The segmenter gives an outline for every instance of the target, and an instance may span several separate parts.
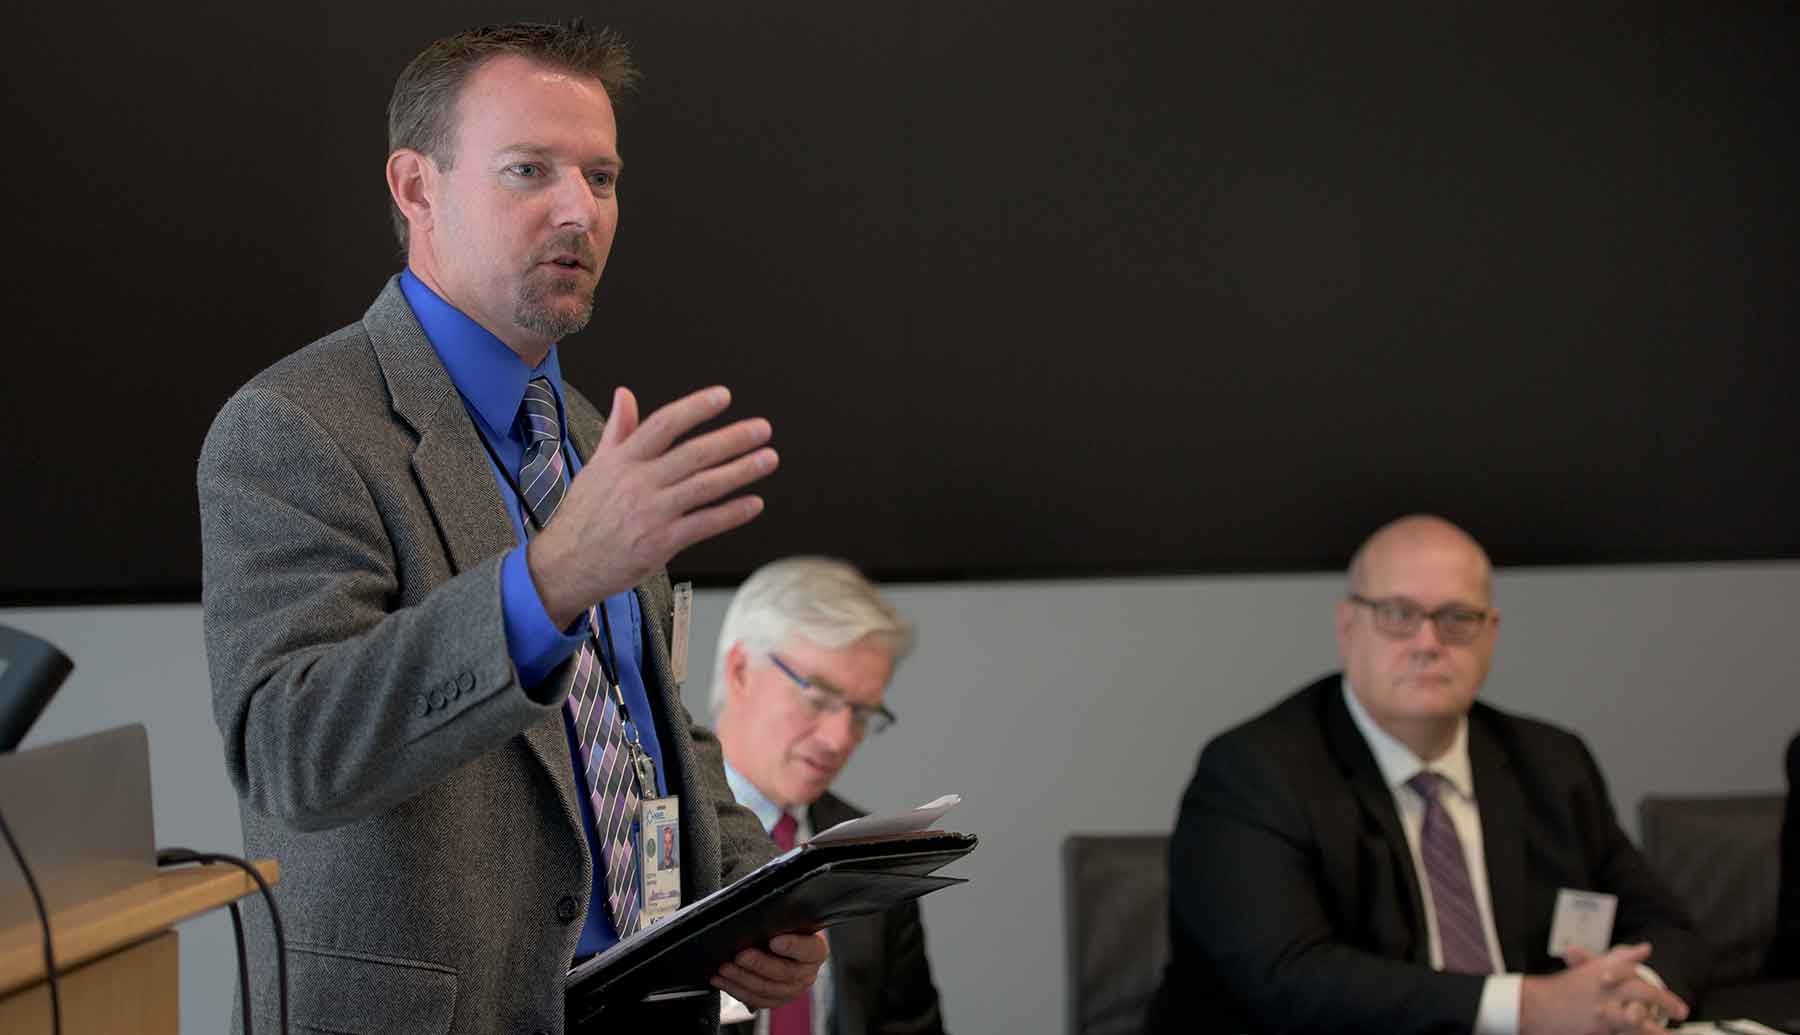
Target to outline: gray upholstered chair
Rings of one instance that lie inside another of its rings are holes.
[[[1711,1017],[1751,1016],[1766,1023],[1783,1024],[1800,1017],[1800,981],[1761,981],[1762,969],[1775,935],[1780,864],[1779,848],[1786,798],[1783,794],[1697,797],[1646,797],[1639,808],[1643,852],[1688,910],[1714,952],[1712,984],[1700,1006],[1701,1015]]]
[[[1068,980],[1068,1030],[1074,1035],[1139,1035],[1148,1009],[1159,987],[1168,953],[1168,835],[1149,835],[1071,835],[1064,843],[1064,879]]]

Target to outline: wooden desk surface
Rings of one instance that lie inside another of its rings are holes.
[[[222,906],[257,891],[256,883],[238,867],[215,864],[168,869],[151,879],[50,915],[55,962],[59,973],[155,935],[177,923]],[[0,932],[0,996],[42,980],[45,975],[40,924],[35,919]],[[272,886],[280,876],[277,862],[265,859],[251,864]]]

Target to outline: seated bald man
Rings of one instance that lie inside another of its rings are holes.
[[[1620,829],[1605,784],[1587,747],[1572,733],[1477,702],[1499,632],[1488,557],[1474,538],[1442,519],[1416,515],[1387,524],[1356,552],[1334,621],[1344,671],[1330,674],[1206,745],[1182,803],[1170,850],[1171,959],[1152,1014],[1152,1031],[1453,1033],[1548,1035],[1659,1030],[1658,1015],[1681,1020],[1709,972],[1703,944],[1671,893]],[[1617,896],[1610,951],[1553,957],[1548,947],[1561,888]]]
[[[896,665],[912,647],[911,626],[851,564],[824,557],[794,557],[770,563],[751,575],[730,603],[721,629],[711,699],[728,782],[739,803],[754,811],[781,849],[863,812],[827,790],[859,745],[894,722],[885,695]],[[942,1033],[942,1016],[925,949],[925,938],[918,904],[909,902],[884,914],[850,920],[827,930],[831,957],[808,996],[758,1015],[734,1030],[734,1035],[805,1035],[815,1033]]]

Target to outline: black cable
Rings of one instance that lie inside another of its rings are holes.
[[[246,948],[246,942],[241,913],[238,903],[234,901],[228,906],[234,930],[240,988],[242,992],[242,1018],[244,1035],[253,1035],[253,1017]]]
[[[224,853],[206,853],[178,847],[160,849],[157,853],[158,866],[169,866],[190,863],[209,864],[222,863],[234,866],[246,872],[256,883],[266,904],[269,913],[276,945],[280,1028],[282,1035],[289,1035],[289,985],[284,931],[278,908],[270,886],[260,873],[244,859]],[[249,1010],[248,968],[239,927],[240,978],[245,981],[245,1010]],[[238,916],[234,907],[234,920]]]
[[[50,922],[47,908],[38,885],[14,836],[0,813],[0,834],[3,834],[31,893],[41,925],[43,953],[51,1008],[53,1035],[61,1035],[61,1023],[59,981],[55,965]]]

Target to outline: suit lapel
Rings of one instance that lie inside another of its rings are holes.
[[[453,382],[406,302],[397,278],[392,278],[365,316],[364,323],[385,378],[394,414],[418,436],[411,464],[422,494],[442,535],[454,574],[462,572],[515,546],[516,536],[478,433]]]
[[[453,574],[459,574],[513,548],[518,541],[483,444],[463,400],[405,300],[397,276],[391,279],[365,315],[364,324],[387,384],[393,411],[417,436],[411,467],[442,537]],[[584,861],[584,873],[592,873],[574,785],[573,765],[560,712],[531,726],[521,735],[555,789]],[[564,666],[560,678],[572,678],[573,666]]]
[[[1414,962],[1430,965],[1429,940],[1425,925],[1419,880],[1412,863],[1412,853],[1402,829],[1392,792],[1385,782],[1368,745],[1352,719],[1342,697],[1342,684],[1334,679],[1322,692],[1323,726],[1329,748],[1347,773],[1352,793],[1364,813],[1378,828],[1397,886],[1388,890],[1400,905],[1411,944],[1411,957]]]
[[[1487,871],[1491,909],[1504,962],[1508,971],[1521,972],[1529,966],[1525,909],[1525,863],[1523,837],[1524,811],[1522,788],[1507,756],[1480,717],[1479,708],[1470,714],[1468,738],[1472,777],[1481,820],[1484,859]]]

